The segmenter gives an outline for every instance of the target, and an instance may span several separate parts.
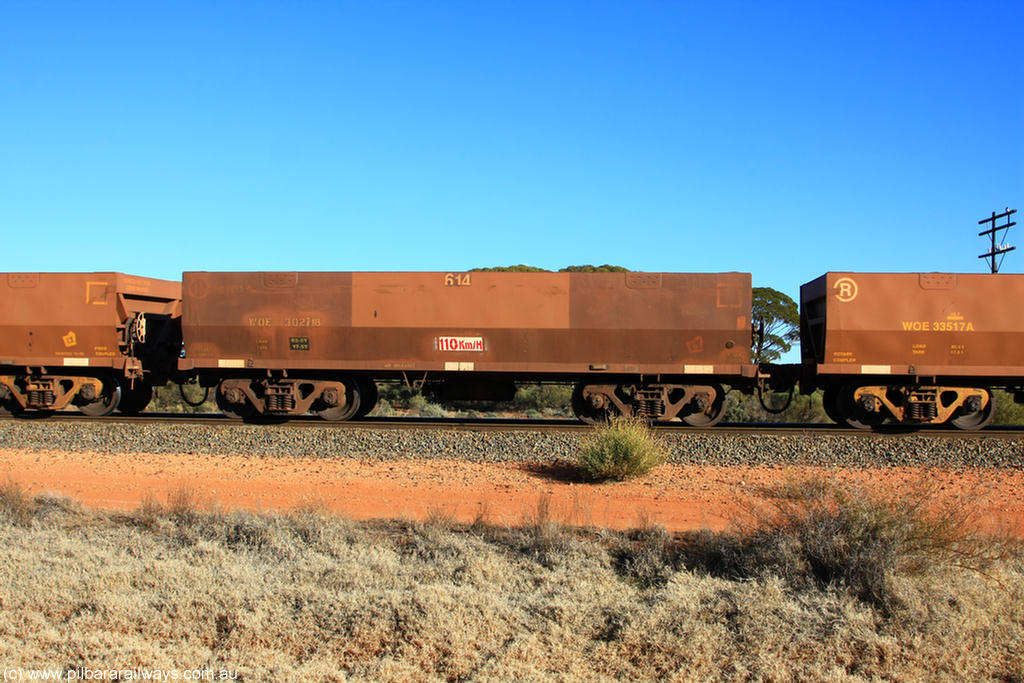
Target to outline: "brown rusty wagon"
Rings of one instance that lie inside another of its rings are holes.
[[[725,383],[750,390],[758,370],[751,362],[751,277],[745,273],[699,274],[663,273],[524,273],[472,272],[186,272],[183,276],[183,334],[187,352],[178,367],[215,391],[220,409],[237,417],[313,413],[332,421],[365,415],[377,401],[375,380],[401,380],[416,388],[427,386],[447,398],[506,399],[513,396],[516,382],[574,382],[573,408],[582,419],[593,422],[619,413],[661,420],[677,417],[692,425],[713,425],[725,415]]]
[[[141,411],[149,402],[154,384],[165,383],[180,353],[180,283],[115,273],[0,273],[0,412],[51,411],[73,406],[87,415],[108,415],[116,409],[129,413]]]
[[[831,272],[801,287],[801,392],[823,388],[825,409],[834,420],[867,429],[888,421],[903,424],[950,424],[963,429],[978,429],[989,423],[993,414],[992,387],[1004,387],[1018,392],[1024,377],[1024,317],[1021,313],[1024,296],[1024,275],[1001,274],[909,273],[861,273]]]

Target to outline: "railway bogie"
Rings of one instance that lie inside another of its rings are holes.
[[[577,417],[588,423],[597,424],[619,416],[632,417],[650,421],[665,421],[677,418],[690,425],[702,427],[713,426],[722,420],[726,411],[726,392],[720,384],[580,384],[576,385],[572,398],[573,410]]]
[[[937,386],[922,384],[862,384],[858,382],[850,382],[839,387],[826,390],[823,402],[830,419],[859,428],[872,428],[887,424],[920,425],[935,425],[948,424],[964,430],[980,429],[988,424],[994,415],[994,400],[990,389],[983,387]]]
[[[371,381],[347,377],[328,379],[271,377],[267,378],[234,378],[222,380],[217,388],[216,401],[221,410],[232,417],[247,418],[257,415],[270,416],[298,415],[311,413],[330,421],[346,420],[368,413],[376,402],[376,387]]]

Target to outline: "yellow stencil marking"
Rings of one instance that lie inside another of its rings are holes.
[[[86,282],[86,304],[105,305],[107,304],[106,296],[107,282]]]
[[[855,299],[858,294],[858,286],[852,278],[844,277],[837,280],[834,284],[833,288],[836,298],[841,302],[846,303]]]

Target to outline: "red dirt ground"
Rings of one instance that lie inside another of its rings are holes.
[[[595,485],[573,482],[563,468],[537,465],[475,463],[453,460],[402,460],[365,462],[351,459],[267,458],[181,454],[90,454],[44,451],[0,450],[0,478],[13,480],[31,492],[56,492],[72,497],[87,506],[111,509],[136,509],[146,497],[161,502],[184,490],[194,496],[200,505],[225,509],[282,510],[313,503],[355,519],[444,517],[469,522],[479,517],[491,523],[517,525],[537,514],[539,500],[547,500],[556,522],[623,529],[655,523],[671,531],[725,528],[737,513],[737,502],[761,487],[788,477],[812,474],[890,491],[925,486],[937,502],[964,497],[977,507],[979,524],[986,531],[1001,530],[1024,538],[1024,472],[1017,470],[953,470],[929,468],[833,469],[804,467],[780,468],[665,465],[639,481]]]

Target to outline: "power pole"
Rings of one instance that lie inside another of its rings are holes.
[[[1000,257],[997,263],[996,256],[1000,256],[1016,248],[1006,243],[997,243],[996,232],[1002,230],[1007,230],[1017,224],[1009,220],[1010,216],[1016,213],[1016,209],[1011,210],[1007,208],[1004,212],[998,215],[993,211],[991,217],[978,222],[979,225],[991,223],[991,227],[979,233],[979,236],[990,235],[991,241],[991,247],[989,252],[979,256],[979,258],[989,259],[989,265],[993,274],[997,273],[1002,261]],[[995,222],[1004,218],[1008,219],[1005,224],[997,226]],[[1006,233],[1003,236],[1005,239]]]

